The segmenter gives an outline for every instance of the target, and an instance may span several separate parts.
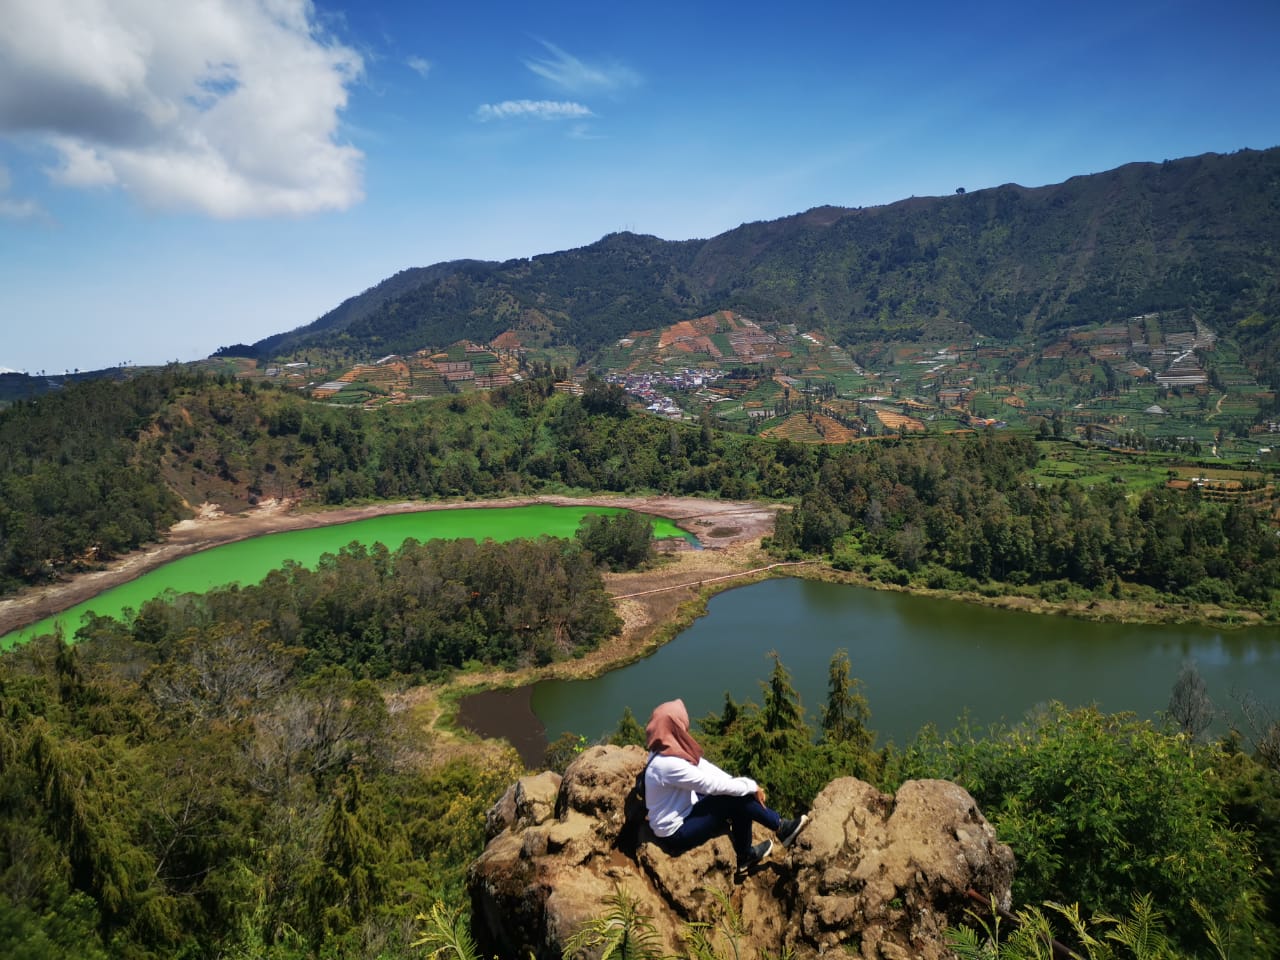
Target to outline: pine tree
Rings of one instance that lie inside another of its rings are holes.
[[[776,651],[770,654],[774,664],[768,684],[764,688],[764,699],[763,718],[764,730],[769,733],[787,733],[803,729],[807,731],[803,718],[803,713],[798,694],[791,682],[790,674],[783,665]]]
[[[862,693],[862,681],[851,677],[850,661],[847,652],[841,648],[833,656],[829,666],[828,695],[822,718],[823,739],[830,743],[847,743],[862,751],[870,750],[875,736],[868,726],[871,714],[866,698]]]
[[[325,822],[319,862],[314,865],[305,885],[310,914],[309,923],[312,939],[318,943],[330,934],[341,933],[365,919],[384,898],[387,881],[381,870],[386,859],[383,846],[376,834],[363,822],[362,783],[357,771],[335,793]]]
[[[86,687],[84,674],[79,661],[79,656],[74,647],[66,643],[60,626],[55,632],[54,641],[55,647],[54,670],[58,682],[59,698],[63,704],[72,707],[80,706],[85,699]]]
[[[73,743],[64,743],[42,718],[34,721],[26,758],[34,770],[51,834],[60,842],[67,858],[72,886],[96,900],[105,927],[118,927],[128,923],[147,897],[147,879],[154,874],[154,864],[130,839],[118,811],[110,808],[110,783],[102,786],[103,771],[97,768],[105,750],[88,751]],[[147,927],[158,928],[165,926],[165,905],[156,904],[147,920]]]
[[[628,705],[624,710],[617,727],[608,740],[609,743],[620,746],[631,745],[645,746],[646,736],[644,727],[641,726]]]

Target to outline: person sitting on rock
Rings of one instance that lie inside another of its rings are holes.
[[[773,851],[772,839],[752,845],[752,823],[759,823],[774,832],[783,847],[790,847],[808,819],[807,814],[787,821],[765,805],[765,791],[750,777],[730,775],[705,758],[701,747],[689,732],[689,718],[684,702],[678,698],[655,707],[646,728],[646,742],[651,755],[643,777],[649,825],[661,849],[672,855],[684,853],[725,832],[727,826],[737,859],[736,875],[739,880]]]

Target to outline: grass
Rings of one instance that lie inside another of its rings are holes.
[[[1034,477],[1050,479],[1070,479],[1082,483],[1114,482],[1117,477],[1127,483],[1165,483],[1173,464],[1170,457],[1158,454],[1125,454],[1094,445],[1066,442],[1042,441],[1040,445],[1044,455],[1040,463],[1033,471]]]

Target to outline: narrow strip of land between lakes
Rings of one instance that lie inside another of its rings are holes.
[[[768,572],[781,567],[789,567],[817,563],[817,560],[776,562],[763,566],[718,576],[702,578],[698,580],[662,586],[631,593],[614,595],[614,600],[620,601],[654,594],[675,589],[695,587],[700,588],[707,584]]]
[[[229,543],[268,534],[351,522],[384,515],[432,510],[501,508],[539,504],[619,507],[664,517],[694,535],[705,548],[719,551],[757,540],[772,530],[776,507],[765,504],[683,497],[602,495],[584,496],[544,495],[486,500],[452,501],[400,501],[325,509],[309,509],[294,502],[271,501],[244,513],[225,515],[214,509],[202,509],[196,517],[175,523],[160,541],[105,563],[101,568],[73,574],[51,583],[28,588],[0,601],[0,636],[60,612],[181,557]]]

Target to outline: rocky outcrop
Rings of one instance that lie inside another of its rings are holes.
[[[947,781],[910,781],[890,796],[853,777],[833,781],[814,800],[809,822],[792,850],[776,852],[742,883],[733,882],[734,856],[727,836],[675,858],[654,845],[631,789],[646,760],[640,748],[594,747],[582,753],[561,778],[552,772],[526,777],[515,783],[488,814],[489,843],[468,874],[475,932],[486,955],[560,958],[565,941],[585,923],[608,913],[622,890],[652,922],[665,953],[680,956],[691,924],[705,924],[725,936],[730,912],[743,920],[738,946],[745,957],[789,949],[799,958],[840,950],[872,960],[950,957],[943,930],[964,916],[970,887],[1008,907],[1014,860],[965,790]]]

